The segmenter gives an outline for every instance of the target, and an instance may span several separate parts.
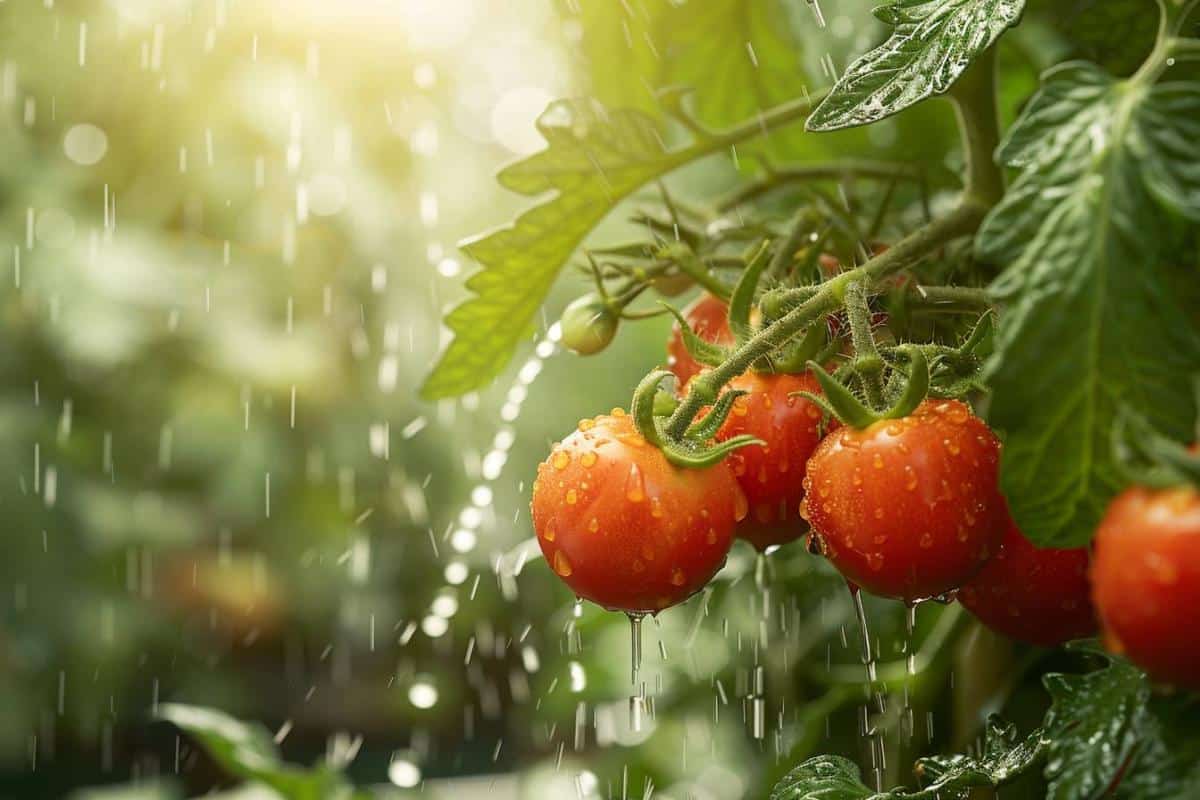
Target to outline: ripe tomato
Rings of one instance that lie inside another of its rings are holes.
[[[978,574],[963,586],[958,596],[961,603],[988,627],[1013,639],[1048,647],[1096,633],[1097,625],[1087,574],[1089,556],[1087,548],[1056,549],[1035,547],[1019,530],[1010,517],[1004,539],[996,556],[986,563]]]
[[[559,577],[578,595],[610,609],[631,612],[656,612],[681,602],[704,586],[721,567],[731,547],[735,523],[746,514],[746,502],[725,462],[704,470],[673,467],[660,450],[644,440],[629,417],[617,408],[610,414],[581,422],[577,430],[553,448],[547,460],[540,464],[533,489],[532,512],[535,531],[544,556]]]
[[[799,506],[804,495],[803,476],[808,460],[821,441],[822,410],[805,398],[790,395],[803,391],[820,394],[819,384],[811,374],[765,374],[748,372],[729,382],[728,389],[739,389],[749,393],[738,399],[716,438],[722,441],[741,434],[750,434],[767,442],[765,446],[754,445],[741,448],[728,457],[727,461],[748,501],[749,514],[737,527],[737,536],[749,542],[760,551],[795,540],[807,531],[807,525],[799,515]]]
[[[825,438],[808,462],[802,513],[811,524],[824,553],[848,580],[876,594],[911,601],[944,594],[961,586],[997,551],[1005,533],[1007,513],[997,482],[1000,444],[989,428],[958,400],[926,400],[907,418],[880,421],[862,430],[843,428]]]
[[[705,293],[683,310],[684,317],[695,332],[700,338],[715,344],[724,345],[733,344],[734,338],[728,323],[728,309],[727,304],[715,296]],[[679,386],[685,385],[692,377],[700,372],[703,366],[694,360],[687,352],[678,323],[676,323],[667,344],[668,359],[667,368],[677,376]]]
[[[1160,490],[1136,487],[1124,491],[1111,503],[1095,535],[1092,571],[1093,595],[1108,646],[1144,668],[1155,679],[1200,690],[1200,627],[1197,623],[1200,606],[1200,491],[1189,487]]]

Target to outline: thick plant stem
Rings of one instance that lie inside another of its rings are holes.
[[[847,287],[845,295],[845,306],[850,325],[852,341],[856,355],[855,364],[856,370],[862,381],[866,396],[874,411],[882,411],[884,406],[884,395],[882,379],[883,361],[876,346],[871,330],[871,316],[868,287],[864,282],[856,282]]]
[[[961,135],[966,171],[964,196],[991,207],[1000,201],[1004,193],[1003,174],[995,162],[995,152],[999,143],[999,122],[996,101],[995,70],[995,46],[984,52],[965,72],[949,93],[955,107]]]

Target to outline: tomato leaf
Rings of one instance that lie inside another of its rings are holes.
[[[1110,431],[1122,404],[1132,406],[1164,434],[1185,440],[1193,417],[1188,378],[1200,368],[1200,339],[1170,290],[1168,259],[1179,221],[1200,216],[1200,84],[1175,82],[1152,85],[1117,80],[1093,65],[1079,62],[1058,66],[1043,76],[1043,85],[1010,132],[999,152],[1000,161],[1022,171],[1002,202],[989,216],[976,239],[980,257],[1008,266],[992,289],[1006,307],[985,376],[993,391],[988,420],[1005,435],[1001,484],[1020,529],[1038,545],[1068,547],[1087,544],[1108,501],[1121,485],[1110,448]]]
[[[855,763],[844,757],[824,755],[808,759],[792,770],[775,786],[768,800],[864,800],[875,796],[874,792],[862,783],[859,768]]]
[[[1045,728],[1050,741],[1045,775],[1049,784],[1047,800],[1081,800],[1098,796],[1117,778],[1143,738],[1152,719],[1145,709],[1151,691],[1145,674],[1125,660],[1107,654],[1093,642],[1076,643],[1071,649],[1091,654],[1105,661],[1104,668],[1080,675],[1054,673],[1044,676],[1043,683],[1052,698],[1052,705],[1046,717]]]
[[[563,4],[565,18],[579,17],[591,93],[610,107],[634,107],[655,115],[661,110],[655,98],[656,90],[683,85],[693,90],[693,111],[701,121],[718,127],[751,118],[757,111],[801,95],[805,88],[797,41],[788,20],[788,10],[783,0],[706,0],[702,3],[680,3],[669,0],[640,0],[628,3],[591,2]]]
[[[196,740],[216,763],[231,775],[270,786],[283,796],[295,800],[321,800],[332,797],[349,797],[353,794],[339,772],[324,766],[308,770],[283,763],[268,731],[260,725],[246,723],[213,709],[180,704],[163,704],[158,707],[157,717],[170,722]]]
[[[421,389],[426,399],[457,396],[484,386],[502,370],[519,342],[528,334],[534,315],[549,291],[558,272],[588,232],[626,195],[680,163],[665,148],[651,119],[631,109],[608,112],[597,103],[586,100],[566,100],[553,102],[537,122],[548,147],[503,169],[497,178],[507,189],[531,196],[553,191],[556,195],[521,214],[513,224],[463,243],[462,249],[483,267],[466,281],[467,288],[476,294],[451,311],[445,321],[455,336]]]
[[[1005,723],[995,716],[988,720],[982,754],[978,756],[968,755],[934,756],[920,759],[917,763],[916,773],[929,783],[925,791],[932,796],[942,797],[965,796],[970,788],[984,786],[997,787],[1020,776],[1040,762],[1049,743],[1039,728],[1022,740],[1018,735],[1015,725]]]
[[[850,64],[829,94],[808,119],[806,126],[809,131],[826,131],[868,124],[892,115],[929,97],[947,92],[975,58],[986,49],[1009,27],[1016,25],[1024,9],[1024,0],[895,0],[874,10],[877,16],[895,28],[888,40]]]

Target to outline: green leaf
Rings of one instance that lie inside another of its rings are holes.
[[[1191,800],[1200,786],[1200,699],[1193,697],[1189,700],[1174,697],[1151,700],[1147,731],[1134,763],[1121,782],[1115,795],[1118,800]]]
[[[862,800],[873,797],[875,793],[862,783],[859,769],[855,763],[844,757],[824,755],[806,760],[786,775],[772,790],[769,800]]]
[[[988,719],[982,754],[978,756],[968,755],[936,756],[924,758],[918,761],[916,771],[928,784],[924,790],[928,795],[948,800],[952,797],[967,797],[972,787],[997,787],[1017,778],[1040,762],[1048,744],[1041,730],[1036,730],[1023,740],[1019,738],[1015,725],[1004,723],[997,716]]]
[[[1006,307],[985,376],[993,392],[988,419],[1005,437],[1001,484],[1020,529],[1040,546],[1076,547],[1087,544],[1108,502],[1122,484],[1110,446],[1110,431],[1123,404],[1135,408],[1166,436],[1188,438],[1193,414],[1188,380],[1200,367],[1200,338],[1177,303],[1168,262],[1181,220],[1200,216],[1200,83],[1168,83],[1152,86],[1116,80],[1092,64],[1072,63],[1053,68],[999,150],[1000,161],[1022,171],[999,206],[987,218],[976,240],[980,257],[1008,266],[992,289]]]
[[[581,99],[552,102],[537,124],[548,145],[545,149],[504,169],[497,178],[508,189],[531,196],[554,191],[556,196],[520,214],[515,223],[464,243],[461,248],[483,267],[465,282],[474,295],[450,312],[445,321],[455,337],[422,387],[422,394],[427,400],[460,395],[487,385],[504,367],[519,342],[528,335],[535,314],[562,267],[587,234],[624,196],[679,164],[678,160],[666,151],[651,119],[631,109],[608,112],[596,102]]]
[[[591,93],[610,107],[634,107],[657,115],[656,90],[683,85],[692,89],[693,112],[706,124],[720,126],[751,118],[758,111],[803,94],[806,82],[800,66],[799,46],[790,26],[788,8],[783,0],[706,0],[702,3],[681,3],[670,0],[639,0],[617,3],[589,0],[579,3],[563,3],[565,18],[579,21]]]
[[[231,775],[265,784],[290,800],[326,800],[351,797],[352,791],[338,772],[325,767],[305,770],[281,762],[273,740],[268,731],[260,725],[244,723],[217,710],[181,704],[164,704],[159,706],[156,716],[175,725],[196,740],[214,761]]]
[[[1008,28],[1017,24],[1024,8],[1024,0],[896,0],[876,9],[876,16],[896,28],[888,40],[852,63],[808,120],[807,130],[826,131],[868,124],[892,115],[929,97],[947,92],[975,58],[986,49]]]
[[[806,84],[796,41],[789,31],[787,10],[781,0],[705,0],[701,3],[666,2],[670,8],[662,41],[666,44],[660,85],[684,85],[694,88],[693,109],[699,119],[710,125],[727,125],[752,117],[758,112],[804,93]]]
[[[1093,643],[1079,643],[1071,649],[1091,654],[1106,661],[1103,668],[1082,675],[1050,674],[1044,676],[1043,683],[1052,698],[1052,706],[1046,717],[1045,728],[1050,741],[1045,775],[1049,784],[1047,800],[1084,800],[1098,796],[1113,782],[1146,734],[1151,718],[1145,709],[1151,691],[1146,676],[1129,662],[1106,653]]]

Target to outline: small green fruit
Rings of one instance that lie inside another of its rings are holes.
[[[592,355],[605,349],[615,336],[619,321],[618,316],[608,304],[595,294],[588,294],[570,303],[561,316],[562,342],[565,347],[580,355]]]

